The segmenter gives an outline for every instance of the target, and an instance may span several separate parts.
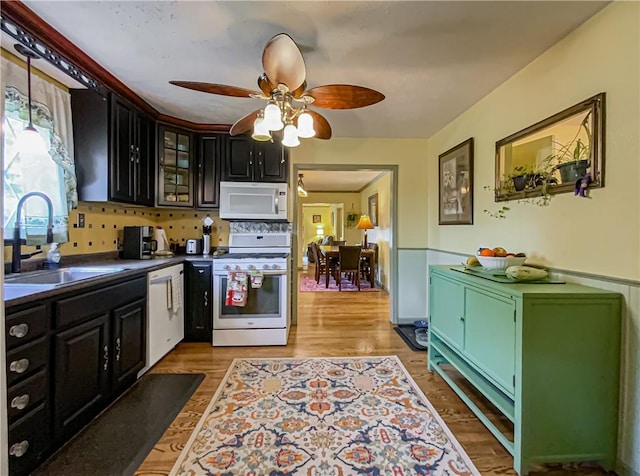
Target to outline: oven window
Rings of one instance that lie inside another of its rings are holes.
[[[223,298],[220,304],[221,307],[220,318],[233,318],[238,316],[249,317],[279,317],[281,314],[280,293],[281,276],[271,276],[265,275],[263,279],[263,283],[261,288],[251,288],[249,285],[247,301],[245,306],[225,306],[224,296],[226,296],[227,278],[223,276],[220,280],[220,294]]]

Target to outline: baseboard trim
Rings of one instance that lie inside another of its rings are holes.
[[[640,472],[636,471],[618,459],[616,462],[616,474],[619,476],[640,476]]]

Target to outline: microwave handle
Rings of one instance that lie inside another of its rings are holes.
[[[275,212],[277,215],[279,212],[279,198],[277,194],[278,193],[276,190],[276,194],[274,198]]]

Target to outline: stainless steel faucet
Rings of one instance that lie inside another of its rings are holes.
[[[39,196],[46,202],[48,210],[48,219],[46,239],[47,243],[53,243],[53,205],[49,197],[45,194],[41,192],[29,192],[19,199],[16,209],[16,217],[13,237],[12,250],[12,254],[11,273],[19,273],[21,269],[21,260],[23,256],[21,254],[21,246],[24,242],[21,238],[20,228],[21,210],[26,199],[33,196]],[[24,257],[29,257],[33,255],[28,255]]]

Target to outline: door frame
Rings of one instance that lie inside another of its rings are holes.
[[[390,306],[390,315],[389,319],[392,324],[398,324],[398,304],[397,300],[398,294],[398,239],[397,235],[398,225],[398,165],[388,164],[321,164],[293,163],[291,177],[297,177],[299,172],[307,170],[341,171],[376,170],[391,173],[390,188],[390,219],[391,229],[389,246],[390,254],[389,270],[390,274],[389,286]],[[298,208],[298,197],[297,192],[291,192],[292,198],[291,202],[293,219],[292,220],[292,254],[291,269],[292,277],[291,281],[292,289],[291,295],[292,306],[291,310],[292,324],[297,324],[297,307],[299,284],[297,268],[298,258],[301,252],[297,234]]]

